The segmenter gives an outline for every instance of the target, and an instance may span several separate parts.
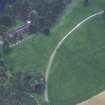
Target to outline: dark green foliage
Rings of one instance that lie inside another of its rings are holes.
[[[84,0],[84,6],[89,6],[90,4],[90,0]]]
[[[0,24],[6,26],[7,27],[11,27],[12,25],[12,18],[9,16],[5,16],[7,15],[3,16],[0,18]]]
[[[33,12],[33,14],[31,14],[31,18],[30,18],[32,22],[31,32],[42,32],[48,35],[50,33],[50,29],[55,22],[56,22],[58,18],[61,14],[66,6],[68,4],[72,1],[70,0],[49,0],[51,1],[47,0],[49,1],[45,0],[30,0],[32,1],[28,0],[18,0],[16,3],[15,8],[16,16],[17,16],[21,19],[25,21],[28,19],[29,19],[29,13],[31,13],[33,11],[37,11],[35,12],[37,13]]]
[[[27,105],[37,105],[36,101],[29,95],[26,93],[20,91],[12,86],[6,86],[8,87],[2,86],[0,88],[0,105],[24,105],[22,104]]]
[[[3,0],[2,1],[5,5],[5,9],[1,12],[0,13],[0,25],[2,25],[8,28],[12,28],[10,27],[13,26],[15,23],[16,19],[15,16],[16,18],[14,10],[14,5],[11,5],[8,0],[7,1]],[[11,0],[11,2],[12,2],[12,1]],[[2,3],[1,2],[1,4],[2,4]],[[6,29],[6,31],[7,31],[7,30]]]
[[[16,75],[16,82],[15,86],[20,90],[26,92],[33,93],[42,94],[44,92],[45,88],[45,82],[44,77],[40,74],[34,73],[36,74],[28,73],[30,72],[26,73],[18,72]]]
[[[10,4],[6,5],[5,11],[4,11],[0,17],[0,24],[6,27],[10,27],[9,28],[15,24],[16,24],[16,18],[17,18],[25,22],[29,19],[32,21],[32,24],[30,28],[31,33],[36,32],[42,32],[47,35],[51,34],[50,33],[50,29],[55,22],[56,22],[58,18],[61,14],[65,8],[67,4],[71,2],[71,0],[49,0],[51,1],[43,0],[16,0],[16,3],[15,4],[11,6]],[[32,12],[33,11],[35,12]]]
[[[43,33],[46,35],[50,35],[50,30],[51,29],[47,28],[43,30]]]
[[[27,105],[37,105],[37,104],[34,98],[32,97],[30,92],[29,91],[25,91],[26,88],[24,88],[25,85],[24,84],[28,82],[28,80],[26,81],[23,80],[25,75],[23,72],[23,74],[20,72],[15,75],[11,75],[13,76],[8,80],[8,78],[6,74],[6,70],[5,72],[4,68],[0,68],[0,105],[24,105],[22,104]],[[26,78],[29,79],[31,78]]]
[[[0,88],[1,86],[1,85],[5,84],[7,80],[6,69],[2,66],[0,64]],[[0,62],[1,64],[1,60]]]
[[[17,18],[19,18],[24,21],[26,20],[30,9],[30,6],[29,5],[31,1],[29,0],[16,0],[16,2],[13,8],[14,10],[14,12]]]
[[[42,105],[51,105],[49,103],[45,101]]]
[[[27,80],[26,76],[27,78],[27,74],[26,74],[19,72],[16,74],[16,85],[15,83],[16,89],[17,87],[20,91],[31,92],[32,92],[31,83],[30,85],[31,79],[33,77],[29,76],[32,77],[30,79],[28,78]]]
[[[8,54],[11,50],[10,45],[9,47],[9,42],[6,40],[4,40],[3,50],[4,54]]]
[[[1,67],[5,67],[5,60],[4,59],[0,59],[0,65]]]
[[[6,26],[2,25],[0,25],[0,35],[2,35],[3,37],[3,35],[8,29]]]

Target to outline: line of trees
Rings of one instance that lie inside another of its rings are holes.
[[[9,5],[6,5],[5,9],[2,15],[0,15],[0,25],[5,25],[3,26],[9,27],[14,26],[12,25],[16,24],[16,19],[18,18],[23,21],[31,20],[32,22],[32,26],[31,24],[30,31],[33,32],[42,32],[46,34],[47,35],[51,34],[50,33],[50,29],[53,25],[58,19],[60,15],[61,15],[67,4],[71,4],[69,3],[73,0],[2,0]],[[84,7],[85,6],[91,5],[90,4],[90,0],[83,0]],[[11,4],[12,2],[13,4],[13,5]]]
[[[9,28],[16,24],[16,20],[15,16],[16,18],[14,11],[14,4],[9,3],[11,2],[15,2],[15,0],[0,0],[0,8],[1,6],[0,11],[0,36],[2,32],[3,33],[2,29],[3,31],[3,27],[6,32],[8,29]],[[4,7],[5,7],[5,8],[4,9]]]
[[[37,12],[33,12],[31,15],[32,24],[31,29],[32,32],[42,32],[46,34],[49,34],[50,32],[50,27],[52,27],[53,23],[55,23],[56,22],[58,18],[61,14],[66,6],[68,4],[72,1],[70,0],[17,0],[15,5],[14,8],[17,18],[18,17],[24,21],[27,21],[25,20],[29,19],[28,15],[31,11],[35,11]]]

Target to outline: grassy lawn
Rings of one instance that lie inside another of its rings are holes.
[[[51,105],[75,105],[80,102],[85,100],[92,96],[93,96],[102,91],[105,90],[105,33],[105,21],[103,21],[101,16],[96,18],[95,18],[88,23],[79,28],[78,30],[73,33],[73,36],[71,40],[68,38],[60,49],[56,56],[56,58],[51,71],[49,83],[49,94],[51,102]]]
[[[104,50],[105,44],[104,40],[105,36],[104,37],[105,29],[104,31],[105,26],[105,22],[103,22],[102,17],[97,17],[90,21],[86,24],[73,33],[73,36],[71,40],[68,39],[64,44],[56,56],[51,72],[49,83],[49,94],[51,102],[51,105],[74,105],[79,102],[105,89],[105,85],[104,84],[105,80],[104,73],[104,67],[105,57]],[[77,4],[77,0],[73,0],[73,3],[68,6],[63,15],[58,22],[51,30],[51,34],[50,36],[46,36],[42,34],[33,35],[33,37],[21,44],[13,48],[11,54],[7,57],[9,58],[11,63],[14,68],[14,72],[19,71],[39,71],[45,73],[46,67],[48,63],[49,58],[52,52],[57,44],[67,32],[71,29],[78,23],[88,16],[92,15],[94,13],[100,11],[103,7],[104,9],[105,0],[93,0],[91,5],[89,6],[91,7],[84,7],[82,4],[82,0],[78,0]]]

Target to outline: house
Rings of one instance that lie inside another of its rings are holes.
[[[25,33],[29,32],[30,30],[31,21],[27,21],[25,24],[11,31],[6,32],[4,36],[4,38],[8,40],[10,42],[16,42],[18,40],[16,39],[21,39],[22,38],[22,34]]]

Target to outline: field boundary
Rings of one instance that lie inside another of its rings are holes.
[[[78,105],[101,105],[99,104],[104,105],[105,105],[105,91],[104,91],[100,93],[95,96],[92,97],[82,102],[77,104]]]
[[[45,101],[49,103],[49,105],[50,105],[48,94],[48,83],[50,71],[54,60],[56,54],[58,50],[66,39],[70,36],[70,39],[72,37],[72,33],[77,29],[83,24],[89,20],[104,13],[104,10],[102,10],[102,11],[94,13],[94,14],[89,16],[80,22],[73,28],[60,40],[55,48],[52,53],[49,59],[49,60],[46,71],[45,75],[46,85],[46,89],[44,95]]]

